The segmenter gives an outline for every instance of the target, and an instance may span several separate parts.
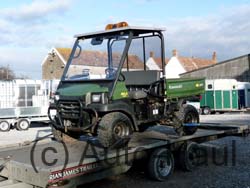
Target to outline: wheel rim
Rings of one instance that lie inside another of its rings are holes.
[[[119,122],[114,126],[113,131],[116,136],[121,137],[129,136],[130,133],[129,128],[126,124],[125,122]]]
[[[27,129],[29,126],[29,122],[25,120],[24,120],[20,122],[19,125],[21,129]]]
[[[204,114],[208,114],[208,109],[205,108],[204,110]]]
[[[0,129],[4,131],[8,130],[9,126],[8,122],[1,122],[0,125]]]
[[[167,153],[166,153],[162,156],[158,156],[157,167],[160,174],[160,175],[165,177],[168,176],[171,171],[172,167],[171,159],[165,155],[167,155]]]

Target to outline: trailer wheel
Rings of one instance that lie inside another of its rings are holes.
[[[205,107],[202,109],[202,113],[205,115],[207,115],[211,114],[211,109],[209,107]]]
[[[130,120],[125,114],[118,112],[113,112],[107,114],[103,116],[98,126],[98,139],[103,146],[106,147],[114,146],[117,147],[121,147],[128,143],[129,139],[129,137],[132,133],[132,124]]]
[[[4,120],[5,121],[0,121],[0,131],[4,132],[8,132],[9,131],[11,126],[10,126],[9,122]]]
[[[16,124],[16,129],[20,131],[28,130],[30,126],[30,122],[26,119],[19,119]]]
[[[191,143],[185,143],[180,147],[179,154],[179,163],[181,168],[185,171],[192,171],[198,166],[199,162],[200,150],[198,144],[193,142],[189,142]]]
[[[165,148],[158,148],[152,153],[149,159],[148,166],[148,173],[151,178],[158,181],[164,181],[173,173],[174,167],[174,159],[173,155],[170,150],[169,150]]]
[[[175,127],[175,131],[180,135],[190,135],[194,134],[197,130],[197,126],[183,126],[183,123],[193,123],[198,124],[199,122],[199,114],[195,107],[191,105],[186,104],[182,104],[184,105],[181,105],[179,111],[178,110],[175,114],[178,119],[181,123],[178,127]]]

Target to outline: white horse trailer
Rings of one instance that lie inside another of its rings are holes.
[[[19,130],[26,130],[29,128],[31,121],[48,121],[47,111],[49,104],[49,98],[51,91],[53,88],[53,81],[31,80],[17,80],[10,81],[0,81],[0,131],[9,131],[12,126]]]

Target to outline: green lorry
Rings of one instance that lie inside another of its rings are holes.
[[[191,97],[198,96],[204,92],[204,88],[205,82],[203,78],[197,79],[171,79],[167,80],[164,75],[165,71],[165,54],[163,29],[139,27],[129,27],[125,21],[117,24],[109,24],[104,31],[76,35],[76,40],[53,101],[49,108],[49,115],[53,130],[54,137],[59,140],[78,139],[83,136],[96,136],[100,142],[105,147],[118,146],[127,142],[134,131],[142,131],[150,125],[155,125],[159,124],[173,126],[178,134],[183,135],[189,135],[194,133],[198,127],[194,126],[199,122],[199,115],[197,111],[193,106],[186,104],[186,100]],[[157,63],[152,67],[146,62],[153,54],[158,57]]]

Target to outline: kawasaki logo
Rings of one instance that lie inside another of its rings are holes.
[[[180,84],[181,85],[171,85],[170,84],[169,89],[180,89],[184,86]]]

